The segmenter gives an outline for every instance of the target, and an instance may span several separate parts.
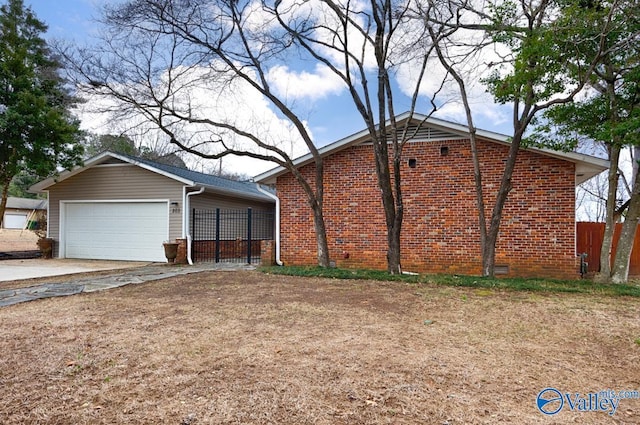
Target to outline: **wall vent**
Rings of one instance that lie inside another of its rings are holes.
[[[494,270],[495,275],[505,275],[509,274],[509,266],[507,265],[495,265]]]
[[[417,125],[411,125],[404,134],[405,139],[418,141],[435,140],[457,140],[464,137],[449,131],[443,130],[422,125],[419,129]],[[398,138],[400,141],[403,137],[403,130],[401,127],[397,133]],[[390,142],[393,140],[389,134],[388,141]]]

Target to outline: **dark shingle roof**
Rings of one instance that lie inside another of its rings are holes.
[[[259,198],[272,203],[273,199],[261,192],[258,188],[256,183],[243,181],[238,181],[194,171],[179,167],[161,163],[146,159],[123,154],[116,154],[128,158],[133,162],[137,162],[173,175],[177,177],[191,181],[198,185],[205,186],[212,189],[230,193],[235,193],[239,195],[247,195],[253,198]],[[263,186],[263,190],[271,191],[267,188]]]
[[[17,209],[33,210],[40,209],[46,209],[48,201],[40,199],[33,199],[13,197],[8,197],[6,208]]]

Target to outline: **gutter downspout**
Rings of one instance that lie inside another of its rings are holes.
[[[203,193],[206,188],[202,187],[197,191],[186,193],[186,185],[183,188],[183,205],[184,209],[183,226],[183,234],[186,238],[187,242],[187,260],[189,265],[193,265],[192,255],[191,250],[191,235],[189,231],[190,227],[189,225],[190,197],[194,195],[198,195]]]
[[[275,200],[276,209],[275,210],[275,261],[278,266],[283,266],[283,263],[280,258],[280,200],[278,196],[265,190],[256,182],[256,186],[259,191],[264,194]]]

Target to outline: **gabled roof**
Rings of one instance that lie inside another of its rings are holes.
[[[6,208],[13,209],[36,210],[43,210],[47,208],[48,201],[41,199],[35,199],[12,197],[7,197],[7,203]]]
[[[257,183],[237,181],[194,171],[141,158],[123,154],[110,152],[105,152],[85,161],[84,166],[76,168],[70,171],[66,171],[57,176],[52,177],[36,184],[29,189],[33,192],[44,192],[51,186],[78,174],[92,167],[103,164],[118,162],[131,164],[156,173],[177,181],[187,186],[198,187],[203,187],[209,192],[265,202],[274,203],[273,199],[261,191]]]
[[[454,138],[469,138],[469,132],[467,126],[415,113],[412,115],[407,112],[396,117],[396,122],[401,125],[410,118],[412,123],[418,124],[424,121],[424,130],[411,140],[417,141],[444,140]],[[568,161],[576,164],[576,185],[580,184],[609,168],[609,161],[580,153],[555,151],[550,149],[529,147],[525,150],[536,152],[548,156]],[[369,133],[366,129],[318,149],[320,155],[325,157],[350,147],[370,141]],[[278,177],[289,172],[286,168],[279,166],[254,177],[254,181],[265,184],[273,184]],[[476,135],[481,139],[507,145],[510,144],[510,136],[476,128]],[[312,155],[309,153],[294,160],[294,164],[298,167],[311,163],[313,159]],[[390,120],[385,125],[390,125]]]

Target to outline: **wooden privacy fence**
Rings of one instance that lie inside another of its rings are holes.
[[[578,222],[576,230],[576,242],[577,256],[583,253],[587,253],[588,273],[594,273],[600,271],[600,256],[605,226],[605,223],[593,222]],[[640,239],[639,235],[640,229],[639,225],[635,238],[630,261],[629,275],[640,276]],[[622,224],[618,223],[615,228],[612,252],[612,259],[614,258],[617,247],[618,240],[622,229]]]

